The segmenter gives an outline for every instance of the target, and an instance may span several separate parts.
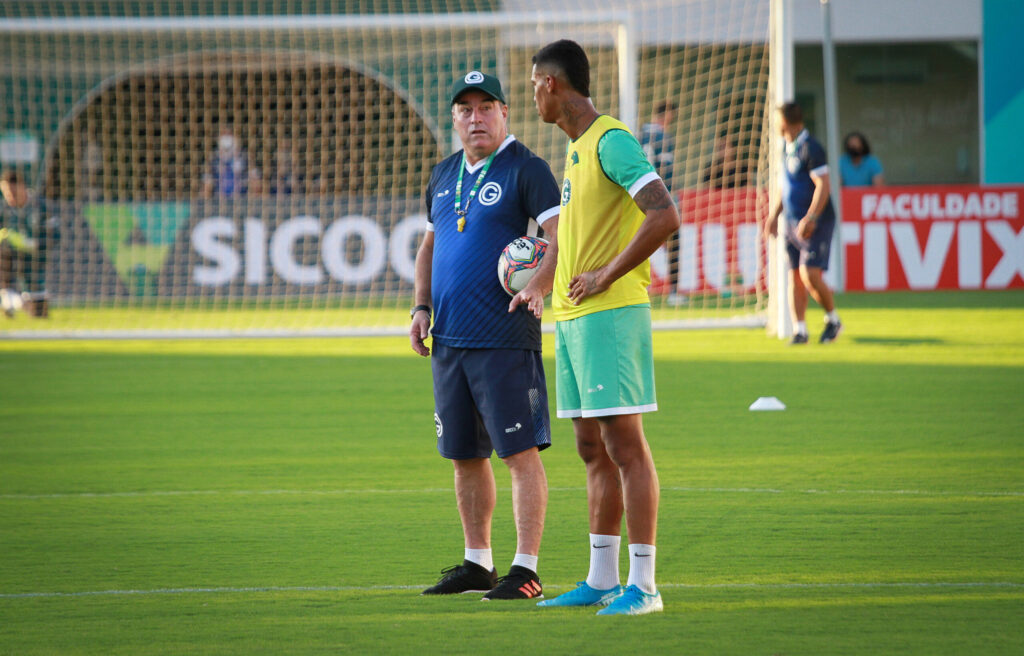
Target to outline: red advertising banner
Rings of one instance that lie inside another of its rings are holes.
[[[767,196],[753,187],[748,188],[717,190],[683,190],[678,196],[682,224],[678,234],[677,252],[672,254],[678,257],[678,284],[675,291],[685,294],[696,293],[750,293],[758,287],[765,288],[765,256],[761,230],[762,216],[766,212]],[[668,268],[667,258],[654,257],[652,261],[652,293],[664,293],[669,291]]]
[[[841,234],[846,272],[845,286],[848,291],[990,289],[1021,288],[1024,283],[1024,186],[937,185],[875,188],[844,188],[842,192],[843,209]]]

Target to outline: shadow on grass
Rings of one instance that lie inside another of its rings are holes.
[[[930,337],[888,337],[884,336],[874,337],[858,336],[852,338],[852,341],[859,344],[891,346],[939,345],[947,343],[947,340]]]
[[[838,294],[836,304],[840,311],[847,308],[870,309],[944,309],[967,308],[1024,308],[1024,289],[1006,290],[934,291],[878,292],[854,292]]]

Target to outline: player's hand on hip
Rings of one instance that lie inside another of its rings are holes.
[[[768,239],[777,235],[778,221],[778,217],[774,218],[770,218],[765,221],[763,232],[764,239],[767,241]]]
[[[604,282],[604,277],[601,270],[596,270],[582,273],[574,277],[569,283],[568,298],[574,305],[578,305],[585,298],[603,292],[608,288],[608,284]]]
[[[525,288],[516,294],[512,299],[508,308],[508,312],[512,313],[521,305],[525,304],[528,310],[538,319],[542,317],[544,306],[544,294],[530,283]]]
[[[410,340],[413,351],[420,355],[425,357],[430,355],[430,349],[425,345],[424,341],[429,335],[430,319],[425,311],[419,311],[413,319],[410,329]]]

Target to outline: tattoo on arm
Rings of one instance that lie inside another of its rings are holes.
[[[633,199],[636,204],[642,211],[668,209],[674,207],[668,191],[663,182],[659,179],[649,183],[640,190]]]

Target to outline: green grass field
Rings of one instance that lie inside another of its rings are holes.
[[[418,592],[463,555],[449,465],[435,454],[429,362],[412,354],[404,338],[354,339],[0,342],[0,654],[491,654],[1020,654],[1024,648],[1024,292],[999,293],[844,296],[840,300],[846,331],[836,345],[790,348],[758,330],[659,332],[655,334],[660,410],[645,420],[663,486],[657,566],[666,612],[640,618],[598,618],[588,609],[538,609],[529,602],[479,603],[475,597],[420,598]],[[575,454],[569,421],[556,420],[553,447],[544,453],[551,493],[539,571],[550,597],[585,577],[588,553],[583,469]],[[493,544],[499,569],[511,562],[514,538],[507,472],[496,462],[499,490]],[[757,413],[746,409],[758,396],[777,396],[789,406],[785,412]]]
[[[408,309],[415,304],[412,297],[384,296],[371,303],[363,299],[352,299],[344,303],[326,306],[324,299],[300,299],[290,302],[264,303],[194,300],[191,304],[164,302],[130,302],[114,307],[94,307],[90,306],[56,307],[49,318],[44,322],[20,312],[11,320],[0,321],[0,338],[33,338],[45,332],[45,337],[75,337],[75,333],[92,333],[99,337],[115,332],[136,336],[149,332],[176,333],[186,338],[189,333],[215,333],[243,337],[254,332],[272,336],[294,336],[319,331],[329,336],[373,333],[384,327],[391,334],[404,333],[409,321]],[[652,298],[652,318],[657,323],[692,321],[750,319],[759,300],[752,296],[692,297],[686,306],[679,308],[667,306],[663,295]]]

